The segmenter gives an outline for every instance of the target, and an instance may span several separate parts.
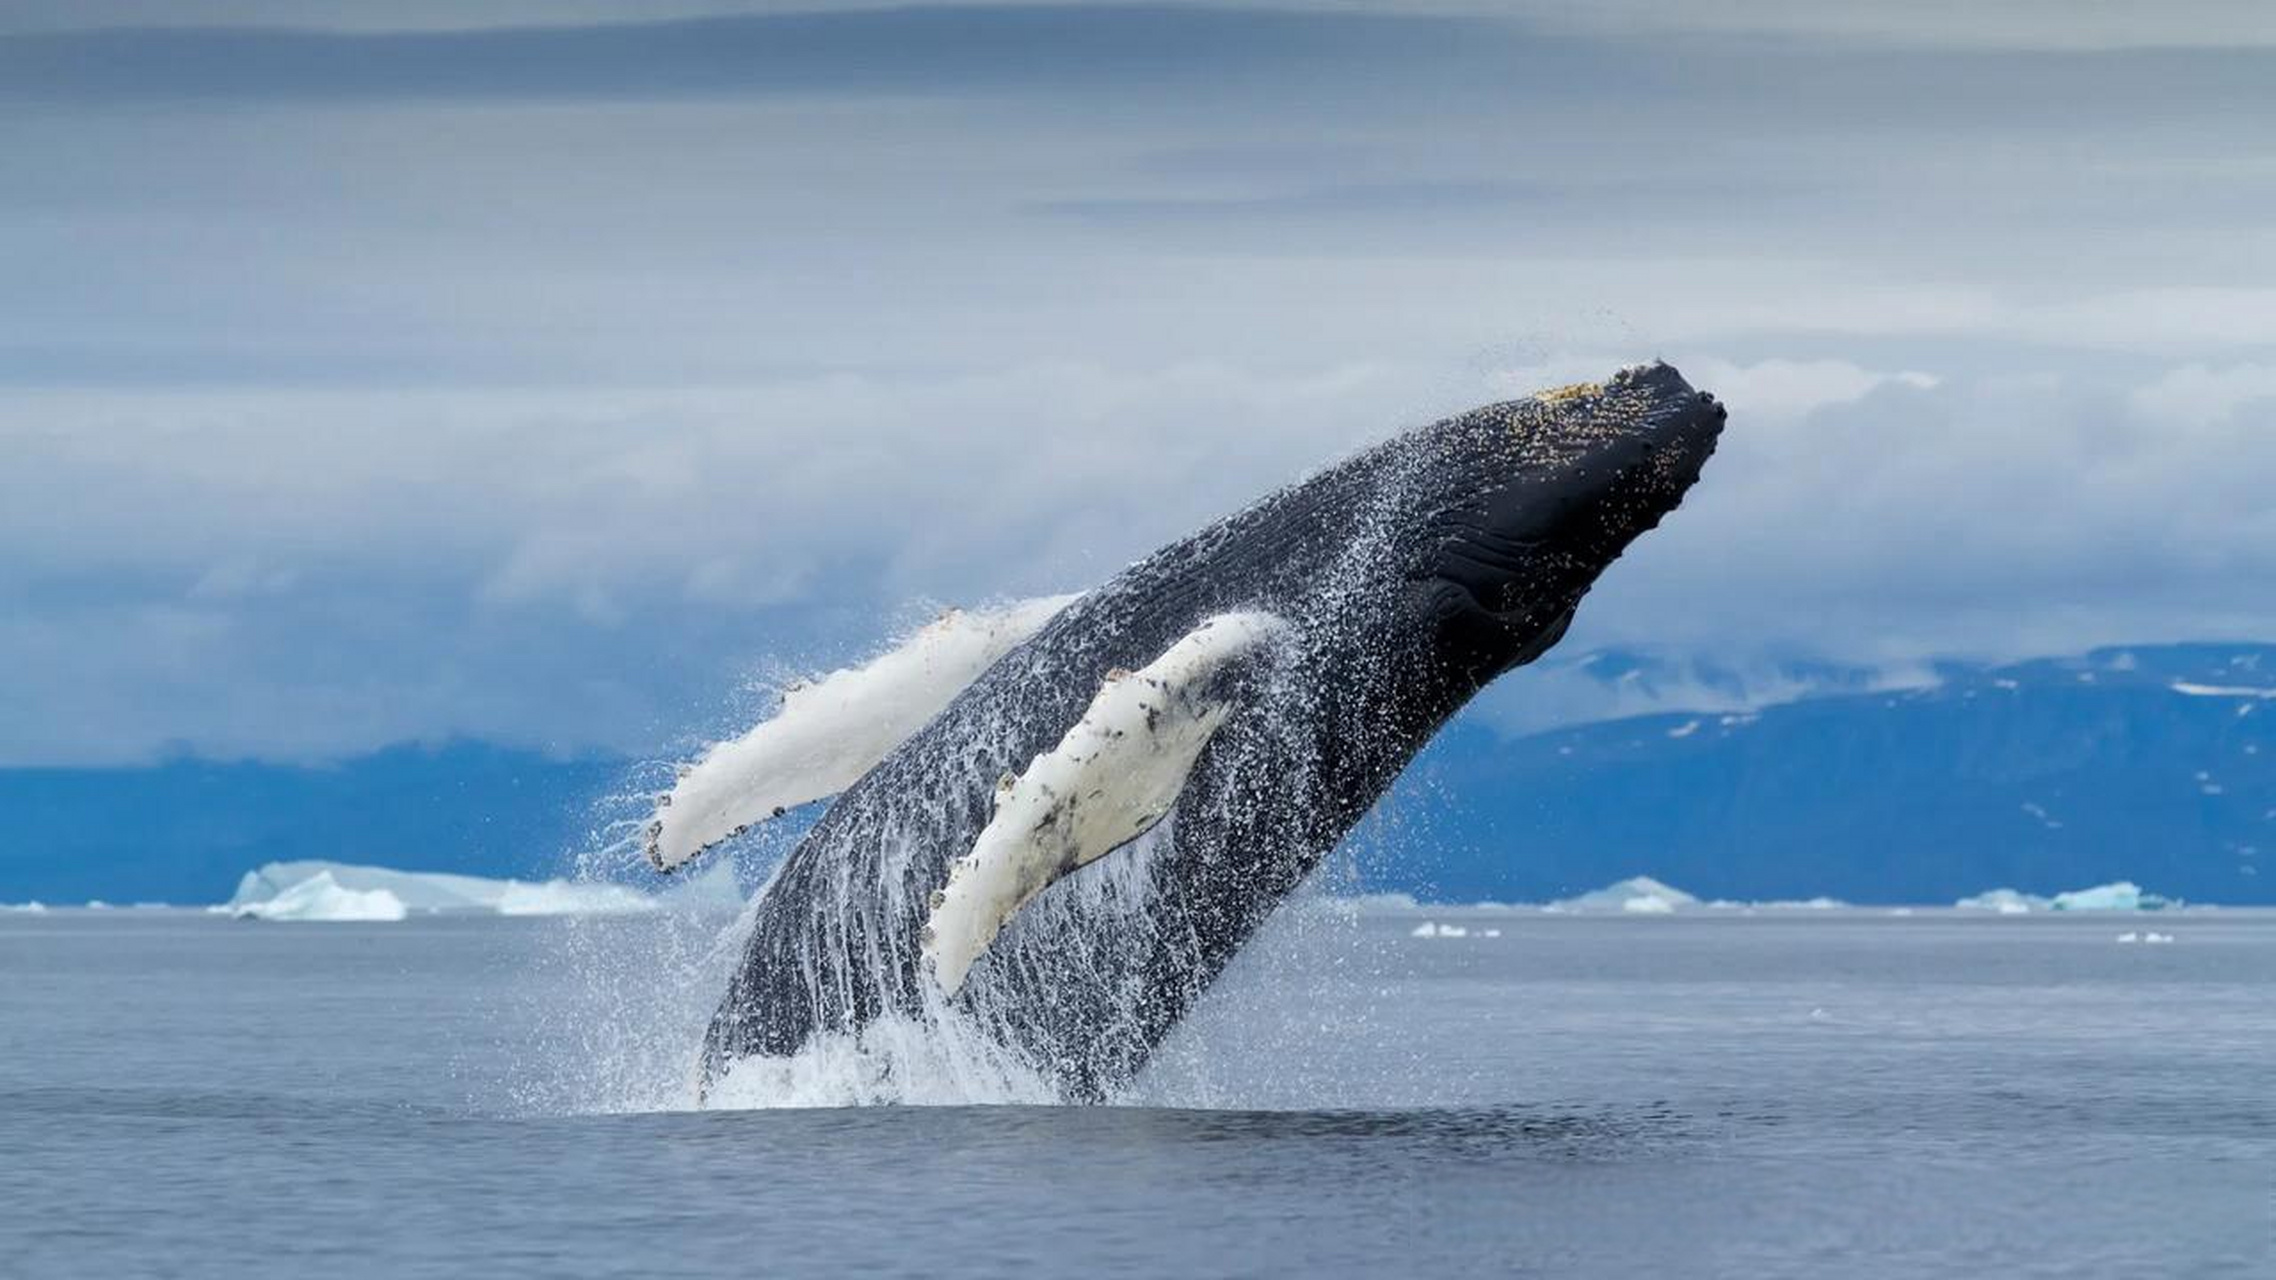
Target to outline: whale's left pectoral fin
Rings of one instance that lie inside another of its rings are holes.
[[[658,797],[644,840],[648,860],[666,873],[757,823],[846,789],[925,724],[986,669],[1031,636],[1076,597],[1060,596],[1026,600],[996,610],[953,610],[869,662],[787,690],[778,713],[737,738],[714,745],[700,760],[684,769],[672,790]]]
[[[1140,671],[1110,671],[1093,703],[1055,749],[1038,756],[1021,776],[1006,776],[999,787],[994,816],[967,854],[952,863],[946,884],[933,895],[922,944],[940,986],[953,995],[1009,918],[1051,883],[1140,836],[1169,813],[1201,752],[1236,704],[1229,673],[1278,638],[1286,625],[1271,613],[1243,612],[1214,615]]]

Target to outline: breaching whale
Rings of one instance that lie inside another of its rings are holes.
[[[1156,552],[1084,595],[947,618],[890,658],[790,695],[776,719],[705,757],[659,805],[649,857],[667,871],[737,829],[843,788],[756,900],[743,957],[704,1039],[703,1088],[748,1059],[787,1059],[826,1041],[895,1070],[883,1041],[930,1033],[975,1038],[1077,1101],[1112,1097],[1272,911],[1332,850],[1443,723],[1490,681],[1555,645],[1602,570],[1679,503],[1714,448],[1725,410],[1657,362],[1463,414],[1391,437]],[[825,703],[861,727],[827,751],[814,738]]]

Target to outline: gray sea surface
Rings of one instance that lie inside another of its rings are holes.
[[[1130,1105],[1096,1108],[972,1106],[694,1111],[663,1106],[685,1090],[670,1074],[692,1056],[728,922],[420,919],[384,924],[260,924],[179,910],[0,914],[0,1274],[11,1276],[1333,1275],[2276,1276],[2276,913],[2239,911],[2026,917],[1866,911],[1703,912],[1650,919],[1469,911],[1339,911],[1315,902],[1276,924],[1165,1049]],[[1413,937],[1426,918],[1466,935]]]

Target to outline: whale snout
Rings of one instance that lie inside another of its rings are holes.
[[[1478,485],[1437,518],[1442,535],[1421,574],[1448,624],[1448,647],[1460,656],[1459,666],[1489,673],[1528,661],[1557,640],[1581,598],[1609,565],[1680,503],[1712,455],[1729,414],[1713,394],[1693,388],[1672,365],[1655,362],[1623,368],[1601,381],[1548,389],[1524,400],[1490,407],[1465,419]]]
[[[1671,462],[1687,484],[1695,479],[1714,447],[1728,416],[1726,407],[1710,392],[1692,387],[1672,365],[1660,361],[1623,367],[1605,383],[1614,394],[1625,392],[1643,401],[1639,409],[1631,409],[1648,450],[1672,450]]]

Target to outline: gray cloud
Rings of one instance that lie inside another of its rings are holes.
[[[2152,7],[2126,0],[1860,0],[1835,6],[1804,0],[1546,0],[1284,0],[1264,5],[1247,0],[1190,0],[1184,7],[1268,8],[1292,12],[1393,11],[1410,15],[1516,17],[1552,29],[1635,35],[1702,32],[1954,48],[2085,49],[2276,44],[2276,23],[2258,0],[2178,0]],[[810,0],[492,0],[476,8],[453,0],[200,0],[197,20],[212,24],[289,25],[336,31],[450,31],[522,25],[600,23],[739,14],[793,13],[821,8]],[[180,0],[7,0],[0,4],[0,31],[46,31],[179,24],[185,19]],[[908,8],[936,0],[847,0],[830,8]],[[970,0],[937,0],[940,7],[969,7]]]
[[[2271,630],[2264,502],[2275,464],[2276,292],[2261,213],[2276,196],[2258,127],[2276,111],[2276,64],[2240,14],[2211,5],[2190,49],[2106,6],[2024,26],[1987,14],[1781,4],[1306,11],[947,9],[798,16],[625,8],[268,6],[248,0],[188,14],[223,27],[185,32],[120,26],[186,16],[118,3],[0,12],[0,229],[0,758],[125,758],[177,740],[206,750],[320,754],[443,732],[642,749],[721,724],[743,673],[842,659],[932,603],[1076,586],[1275,483],[1397,425],[1656,353],[1727,393],[1740,416],[1698,500],[1606,581],[1574,640],[1872,661]]]
[[[25,32],[0,40],[0,96],[21,101],[74,102],[673,97],[754,94],[853,95],[886,93],[1085,94],[1144,86],[1222,92],[1243,72],[1319,77],[1384,67],[1405,79],[1419,61],[1468,77],[1529,69],[1570,85],[1551,49],[1486,20],[1364,14],[1128,7],[974,6],[710,16],[667,21],[423,31],[349,32],[262,27],[157,27]]]
[[[0,657],[26,710],[0,755],[117,757],[185,737],[209,749],[319,753],[445,730],[647,750],[733,718],[721,695],[774,658],[805,668],[851,656],[935,602],[1081,586],[1181,531],[1414,415],[1610,363],[1584,353],[1435,388],[1428,370],[1359,367],[1266,379],[1208,366],[1135,373],[1064,367],[896,386],[843,378],[712,393],[418,395],[207,393],[187,412],[181,397],[43,397],[44,433],[9,440],[16,466],[0,494],[0,541],[23,555],[1,583]],[[2269,368],[2179,369],[2140,385],[1883,370],[1838,361],[1736,362],[1693,351],[1683,361],[1735,408],[1728,442],[1692,502],[1607,577],[1572,641],[1748,654],[1830,654],[1891,667],[1946,653],[2008,655],[2172,636],[2265,635],[2276,629],[2276,451],[2267,446],[2276,382]],[[446,429],[401,434],[393,424],[423,419]]]

